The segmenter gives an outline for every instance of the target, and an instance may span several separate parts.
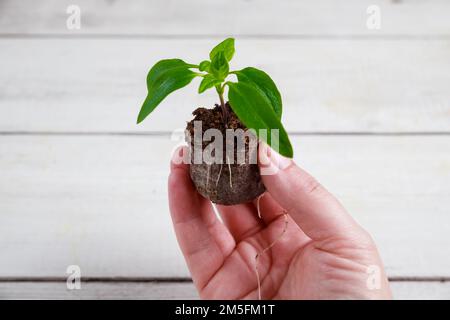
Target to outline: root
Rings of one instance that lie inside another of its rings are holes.
[[[227,157],[227,160],[229,172],[229,179],[230,189],[232,189],[233,188],[232,183],[232,179],[231,166],[228,155]]]
[[[258,266],[259,257],[266,252],[272,248],[282,237],[285,233],[287,229],[288,223],[288,219],[286,211],[284,211],[284,226],[282,231],[278,237],[268,246],[265,248],[260,252],[256,254],[255,259],[255,270],[258,286],[258,300],[262,300],[261,295],[261,284]]]
[[[258,196],[256,203],[256,205],[258,216],[261,220],[262,218],[262,217],[260,209],[260,200],[264,195],[266,193],[262,193],[262,194]]]
[[[221,175],[223,166],[222,162],[220,168],[218,175],[217,179],[216,180],[216,184],[215,182],[216,188],[217,188]]]
[[[208,185],[209,187],[210,173],[211,169],[211,165],[209,165],[207,169],[207,174],[206,187],[206,191],[208,191],[209,190]]]

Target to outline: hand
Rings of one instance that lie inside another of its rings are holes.
[[[189,176],[188,165],[172,163],[169,181],[169,204],[176,235],[200,297],[207,299],[257,299],[259,291],[255,267],[255,256],[273,243],[271,248],[258,257],[258,272],[261,284],[260,291],[262,299],[390,299],[391,294],[383,266],[374,243],[368,233],[355,222],[336,199],[312,177],[290,160],[282,157],[272,151],[269,158],[263,150],[259,155],[259,162],[278,169],[275,174],[262,176],[267,192],[258,200],[262,219],[258,218],[257,202],[230,206],[216,206],[223,222],[217,218],[210,202],[197,193]],[[181,156],[186,149],[180,147],[173,157]]]

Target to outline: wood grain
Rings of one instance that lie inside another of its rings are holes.
[[[99,277],[186,277],[188,273],[173,234],[167,206],[166,182],[171,151],[176,143],[167,137],[129,136],[95,136],[13,135],[0,138],[0,277],[63,277],[68,265],[76,264],[80,266],[84,276]],[[450,233],[450,139],[444,136],[298,136],[293,138],[297,161],[337,195],[352,214],[373,236],[379,247],[389,276],[450,276],[450,257],[447,253]]]
[[[201,0],[182,1],[140,0],[129,1],[83,0],[75,1],[81,10],[81,30],[67,30],[66,23],[68,16],[65,9],[74,2],[67,0],[16,1],[5,0],[0,3],[0,33],[24,35],[55,34],[65,35],[84,34],[98,34],[102,35],[121,34],[160,36],[244,35],[251,36],[271,35],[276,36],[362,36],[375,37],[383,35],[436,36],[450,36],[449,2],[444,0],[430,0],[426,1],[410,0],[394,1],[372,0],[355,0],[339,1],[321,0],[309,1],[287,0],[282,1],[270,0],[251,1],[245,0],[232,0],[224,2]],[[377,30],[367,29],[366,22],[368,17],[367,8],[371,5],[377,5],[381,11],[381,28]]]
[[[282,92],[284,104],[283,121],[289,132],[450,132],[450,40],[376,40],[261,40],[247,39],[236,42],[238,52],[232,64],[236,70],[249,64],[269,72]],[[52,39],[0,39],[0,111],[4,116],[0,117],[0,132],[171,132],[177,128],[183,128],[192,117],[190,113],[198,106],[211,106],[217,102],[216,93],[211,90],[202,95],[197,94],[198,80],[167,98],[157,110],[141,125],[136,125],[137,114],[146,95],[145,77],[150,67],[161,58],[179,56],[190,62],[200,62],[217,40],[162,40],[122,39],[118,40],[76,39],[72,40]]]

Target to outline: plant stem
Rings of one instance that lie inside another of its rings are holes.
[[[223,118],[225,125],[227,124],[228,120],[228,111],[226,108],[223,95],[224,89],[224,87],[222,87],[219,85],[220,86],[216,86],[216,90],[219,96],[220,100],[220,104],[222,111]]]

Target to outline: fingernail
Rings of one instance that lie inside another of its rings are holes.
[[[259,151],[258,155],[259,159],[258,158],[259,164],[259,165],[263,167],[267,167],[270,166],[271,162],[269,158],[270,153],[270,149],[267,144],[262,141],[260,141],[259,144]]]
[[[171,167],[172,169],[177,166],[183,163],[186,157],[185,156],[185,151],[184,153],[185,147],[181,146],[180,146],[173,152],[171,160]]]
[[[262,142],[260,142],[259,160],[260,172],[261,175],[272,175],[277,174],[278,170],[283,170],[291,164],[292,160],[282,156],[272,149],[266,144]]]
[[[283,170],[289,166],[292,162],[292,159],[287,158],[281,155],[275,151],[274,150],[270,150],[270,153],[269,158],[272,164],[276,166],[278,169]]]

